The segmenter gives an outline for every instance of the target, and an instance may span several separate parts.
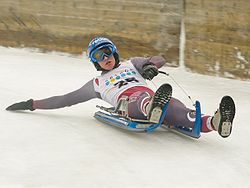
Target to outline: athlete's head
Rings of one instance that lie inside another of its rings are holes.
[[[111,70],[118,66],[119,62],[119,56],[117,52],[117,48],[113,42],[107,38],[103,37],[97,37],[90,41],[90,42],[88,46],[87,54],[90,60],[95,66],[98,72],[99,71]]]

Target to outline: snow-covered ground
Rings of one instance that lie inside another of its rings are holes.
[[[222,96],[228,94],[234,98],[237,110],[232,135],[226,139],[221,138],[216,132],[205,134],[198,140],[185,137],[171,132],[159,130],[148,134],[140,134],[126,131],[103,124],[93,118],[96,104],[108,105],[97,99],[67,108],[46,111],[38,110],[31,112],[9,112],[4,109],[12,103],[30,99],[40,99],[69,92],[79,88],[97,73],[86,57],[71,57],[64,54],[54,53],[45,54],[25,49],[15,49],[0,47],[0,121],[0,188],[7,188],[101,188],[122,187],[127,188],[184,187],[221,188],[236,187],[245,188],[250,187],[250,152],[249,148],[250,142],[249,114],[250,102],[250,82],[233,80],[190,73],[180,69],[164,67],[163,70],[169,72],[182,87],[195,99],[201,100],[203,114],[211,114],[215,111]],[[193,105],[177,86],[167,76],[159,75],[153,82],[158,86],[165,81],[172,84],[174,91],[173,95],[189,106]],[[154,84],[150,83],[151,87],[155,90]]]

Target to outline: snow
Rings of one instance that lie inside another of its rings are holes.
[[[37,50],[27,49],[16,49],[0,47],[0,104],[2,109],[0,113],[1,122],[0,127],[0,187],[7,188],[26,188],[30,187],[49,188],[81,188],[85,187],[122,188],[150,188],[161,187],[188,188],[199,187],[206,188],[217,187],[221,188],[236,187],[246,188],[250,186],[250,153],[248,149],[250,142],[249,136],[250,132],[248,125],[250,121],[249,113],[250,101],[250,82],[201,75],[188,72],[182,69],[165,67],[161,70],[168,72],[188,93],[194,99],[200,99],[203,113],[212,115],[216,109],[222,96],[229,94],[234,98],[237,111],[232,134],[229,138],[223,139],[215,132],[204,134],[197,140],[180,135],[172,132],[159,130],[148,134],[142,134],[130,132],[109,126],[99,122],[93,118],[96,104],[108,106],[105,102],[97,99],[67,108],[55,110],[38,110],[31,112],[9,112],[4,109],[12,103],[30,99],[38,99],[67,93],[79,88],[97,73],[84,55],[75,57],[60,53],[41,53]],[[191,107],[192,103],[170,78],[164,75],[159,75],[153,82],[158,86],[166,81],[172,84],[174,91],[173,95]],[[150,86],[155,90],[154,84],[150,82]]]

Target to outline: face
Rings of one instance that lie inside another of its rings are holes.
[[[106,70],[112,70],[114,68],[115,64],[115,59],[113,55],[109,57],[104,56],[104,57],[103,61],[98,62],[98,63],[101,67],[102,68]]]

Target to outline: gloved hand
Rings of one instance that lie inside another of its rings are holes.
[[[22,110],[28,110],[32,111],[36,109],[33,108],[33,99],[30,99],[30,100],[17,103],[15,103],[5,109],[9,111]]]
[[[143,71],[142,75],[143,77],[144,78],[150,80],[154,79],[152,78],[156,76],[157,76],[159,72],[158,73],[158,69],[155,65],[149,64],[148,65],[144,65],[142,69]]]

